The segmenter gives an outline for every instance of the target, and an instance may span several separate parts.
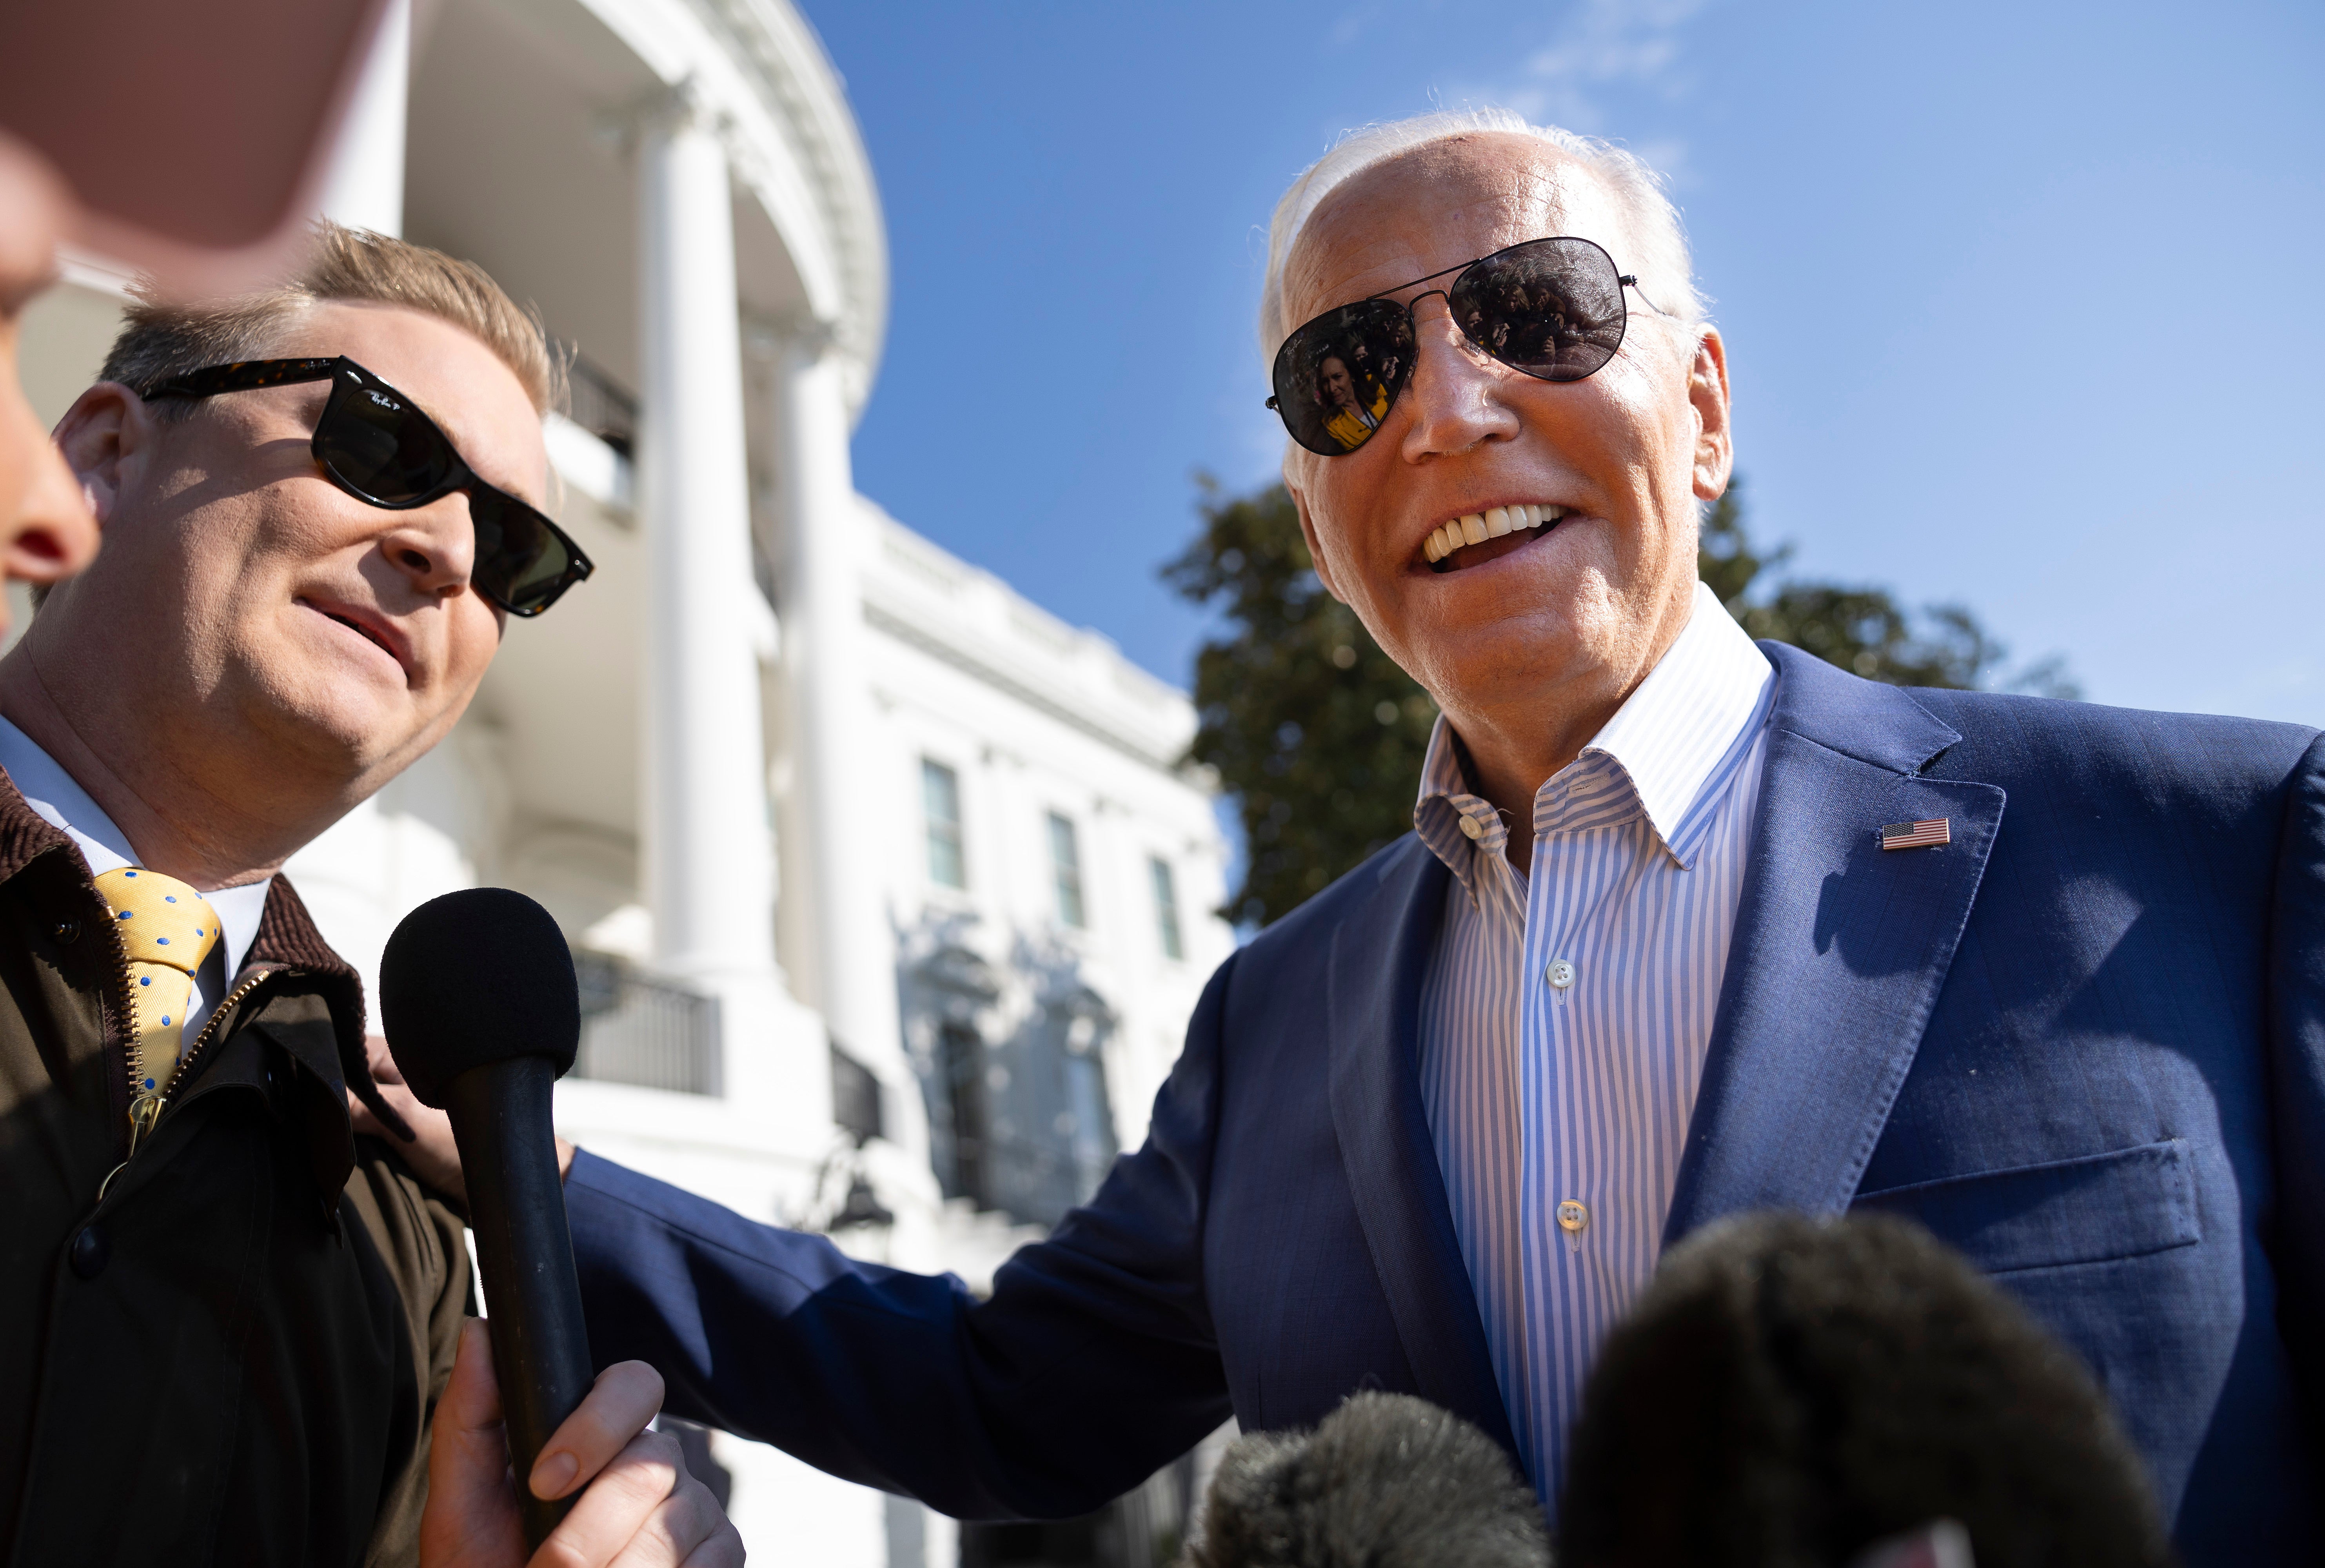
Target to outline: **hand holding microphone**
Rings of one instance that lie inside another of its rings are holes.
[[[507,889],[470,889],[432,899],[406,915],[387,943],[381,965],[381,1008],[398,1067],[418,1100],[449,1112],[461,1155],[513,1462],[519,1475],[529,1475],[550,1434],[580,1405],[591,1384],[591,1363],[557,1162],[551,1116],[553,1084],[574,1061],[579,1033],[578,992],[570,952],[553,918],[534,901]],[[536,1499],[527,1487],[522,1498],[526,1537],[537,1547],[571,1505]]]
[[[399,924],[382,957],[381,1003],[398,1072],[419,1102],[449,1113],[491,1316],[466,1326],[451,1383],[440,1403],[431,1437],[429,1505],[421,1525],[423,1568],[508,1568],[554,1535],[560,1562],[740,1564],[743,1544],[707,1489],[687,1472],[676,1439],[644,1430],[661,1405],[662,1379],[644,1362],[619,1362],[593,1380],[552,1127],[552,1084],[575,1059],[580,1019],[570,955],[552,918],[534,901],[508,890],[474,889],[433,899]]]

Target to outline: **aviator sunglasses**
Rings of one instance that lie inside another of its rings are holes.
[[[1468,343],[1504,364],[1538,379],[1558,383],[1583,380],[1608,364],[1622,344],[1627,322],[1624,289],[1636,286],[1636,276],[1619,273],[1608,252],[1587,238],[1560,236],[1527,241],[1323,313],[1295,329],[1278,349],[1267,407],[1279,412],[1292,438],[1323,457],[1345,455],[1363,446],[1378,428],[1410,381],[1415,356],[1414,309],[1421,300],[1440,293]],[[1451,284],[1400,305],[1386,296],[1457,272]]]
[[[164,397],[204,398],[227,392],[330,380],[331,392],[313,434],[310,450],[334,484],[365,503],[388,510],[415,510],[457,490],[466,493],[477,540],[471,584],[491,601],[520,618],[538,615],[595,568],[577,544],[538,510],[484,481],[461,457],[440,429],[406,396],[347,357],[249,361],[208,367],[160,382],[140,394],[149,401]]]

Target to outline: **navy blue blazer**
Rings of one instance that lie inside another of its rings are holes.
[[[2325,738],[2299,727],[1871,684],[1772,643],[1779,677],[1753,854],[1666,1241],[1737,1211],[1877,1209],[1913,1216],[1992,1274],[2089,1360],[2146,1461],[2191,1563],[2311,1561],[2325,1397]],[[1312,1424],[1359,1387],[1418,1393],[1512,1442],[1422,1110],[1415,1068],[1418,991],[1448,887],[1442,864],[1409,835],[1259,936],[1212,977],[1146,1141],[1047,1242],[1018,1252],[982,1304],[958,1284],[850,1261],[822,1239],[769,1228],[583,1153],[566,1189],[596,1358],[655,1363],[676,1411],[962,1517],[1069,1516],[1131,1487],[1234,1412],[1246,1430]],[[1882,852],[1880,825],[1939,816],[1953,825],[1945,848]]]

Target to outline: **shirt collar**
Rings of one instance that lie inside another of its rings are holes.
[[[1683,866],[1690,864],[1710,783],[1732,774],[1743,739],[1765,715],[1774,668],[1705,584],[1697,583],[1688,624],[1654,668],[1570,764],[1543,784],[1535,799],[1535,831],[1606,822],[1609,792],[1622,798],[1615,808],[1626,816],[1634,803],[1667,852]],[[1431,738],[1415,811],[1416,831],[1463,881],[1473,853],[1501,850],[1503,827],[1494,809],[1473,794],[1462,770],[1457,735],[1440,715]],[[1561,820],[1579,796],[1588,815],[1581,821]],[[1464,817],[1476,821],[1481,831],[1473,841],[1460,825]]]
[[[123,833],[79,784],[40,746],[11,722],[0,717],[0,764],[33,812],[71,837],[94,874],[143,863]],[[224,946],[225,973],[229,978],[238,972],[257,933],[272,877],[255,882],[202,893],[218,917]]]

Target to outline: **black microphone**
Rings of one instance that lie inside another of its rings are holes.
[[[580,1031],[578,991],[570,953],[553,918],[535,901],[507,889],[479,888],[438,897],[408,913],[387,941],[381,964],[381,1010],[396,1064],[419,1101],[449,1112],[459,1149],[486,1296],[494,1359],[527,1541],[535,1549],[571,1506],[535,1499],[526,1481],[543,1444],[588,1393],[594,1378],[552,1129],[552,1084],[574,1062]]]

